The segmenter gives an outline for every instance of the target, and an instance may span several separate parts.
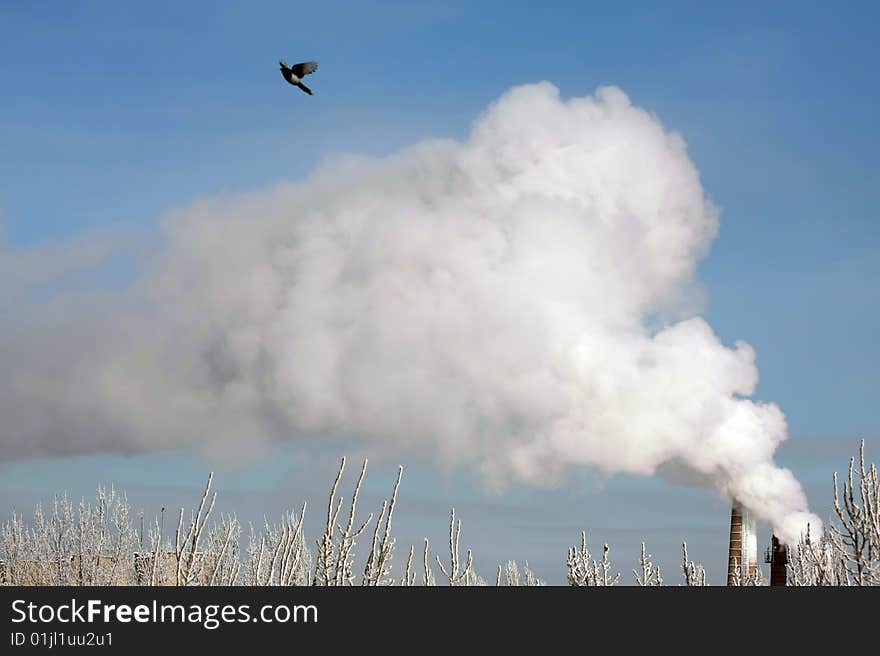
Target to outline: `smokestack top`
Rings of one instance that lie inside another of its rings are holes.
[[[755,522],[748,511],[744,509],[738,501],[734,500],[732,504],[731,515],[729,545],[728,574],[727,585],[739,585],[745,580],[754,576],[757,571],[757,536]]]

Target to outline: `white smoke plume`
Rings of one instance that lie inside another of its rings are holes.
[[[0,457],[161,448],[184,443],[212,449],[268,438],[346,434],[388,449],[418,448],[446,462],[474,465],[496,486],[512,481],[551,484],[576,467],[594,467],[608,474],[652,475],[660,466],[682,467],[726,496],[735,497],[786,540],[793,540],[809,520],[814,531],[820,526],[792,472],[774,465],[773,452],[786,435],[785,418],[777,406],[748,400],[758,380],[754,352],[745,342],[728,349],[694,311],[694,270],[717,231],[717,212],[706,198],[683,141],[614,87],[599,88],[594,96],[561,100],[554,85],[544,83],[513,88],[486,111],[465,141],[429,141],[383,159],[352,158],[326,165],[303,183],[194,203],[165,219],[163,246],[139,281],[123,293],[64,295],[40,309],[40,321],[5,326],[0,353],[6,365],[0,381]]]

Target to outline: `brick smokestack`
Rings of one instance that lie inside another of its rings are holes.
[[[734,499],[731,512],[727,585],[740,585],[744,579],[753,576],[757,570],[757,540],[755,524],[749,513]],[[737,567],[739,571],[739,581],[737,575]]]

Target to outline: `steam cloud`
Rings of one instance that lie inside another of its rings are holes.
[[[418,447],[447,462],[475,465],[492,484],[554,482],[576,467],[593,466],[604,472],[648,475],[671,463],[739,500],[787,540],[822,522],[808,512],[805,495],[792,473],[773,464],[773,452],[786,435],[785,418],[777,406],[750,401],[757,379],[753,348],[742,342],[726,348],[704,320],[695,315],[694,269],[717,231],[717,212],[705,197],[684,143],[615,87],[600,88],[594,96],[561,101],[554,85],[544,83],[511,89],[478,120],[466,142],[430,140],[385,159],[350,158],[325,166],[305,182],[233,197],[198,201],[165,219],[163,246],[139,280],[123,293],[65,292],[3,328],[0,355],[5,363],[0,382],[0,457],[5,459],[107,450],[141,450],[188,444],[215,450],[265,437],[347,434],[387,447]]]

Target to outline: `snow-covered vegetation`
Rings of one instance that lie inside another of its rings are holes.
[[[65,495],[55,498],[50,509],[38,506],[30,523],[16,513],[0,530],[0,585],[317,585],[321,586],[380,585],[488,585],[474,570],[472,552],[461,548],[462,525],[453,508],[450,515],[448,554],[432,553],[430,542],[409,548],[395,577],[390,566],[397,549],[391,525],[403,470],[401,466],[390,495],[375,514],[359,515],[358,499],[368,464],[363,462],[347,505],[340,489],[346,463],[344,457],[329,493],[324,530],[312,547],[303,530],[306,503],[296,512],[291,510],[280,523],[248,528],[246,549],[241,550],[243,528],[234,515],[213,517],[216,495],[211,490],[211,476],[194,511],[179,510],[173,527],[165,527],[165,512],[149,526],[135,518],[125,496],[99,486],[94,503],[74,502]],[[820,534],[804,533],[797,545],[789,545],[788,585],[880,585],[880,483],[877,466],[865,464],[864,442],[841,484],[834,474],[834,516]],[[628,582],[612,566],[609,545],[603,545],[598,556],[591,552],[584,532],[570,550],[565,561],[568,583],[573,586],[611,586]],[[527,565],[510,561],[497,567],[495,585],[538,586],[545,584]],[[633,583],[643,587],[668,584],[643,542],[637,567],[632,570]],[[689,559],[686,543],[682,545],[681,577],[675,581],[687,586],[707,586],[705,568]],[[752,577],[740,577],[741,585],[766,585],[760,570]],[[363,549],[360,561],[355,558],[356,547]]]

